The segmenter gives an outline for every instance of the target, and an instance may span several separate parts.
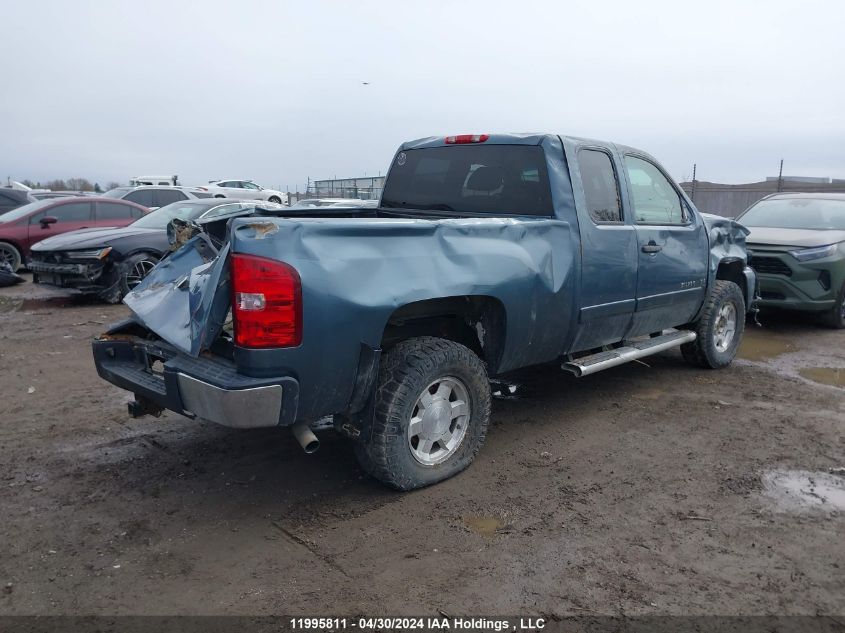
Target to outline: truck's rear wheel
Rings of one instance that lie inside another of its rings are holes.
[[[681,351],[685,360],[694,365],[706,368],[715,369],[726,367],[733,361],[742,338],[745,321],[745,305],[742,292],[738,285],[726,280],[717,280],[708,298],[700,319],[694,324],[693,328],[697,335],[696,340],[681,346]]]
[[[370,440],[356,443],[356,454],[361,465],[371,475],[385,483],[401,490],[408,490],[436,483],[461,471],[471,463],[484,441],[490,416],[491,394],[484,364],[471,350],[453,341],[432,337],[420,337],[401,342],[383,356],[376,395],[374,424]]]

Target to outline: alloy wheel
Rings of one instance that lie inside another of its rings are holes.
[[[737,323],[737,311],[734,303],[725,303],[718,312],[713,335],[715,349],[721,353],[725,352],[730,346],[736,333]]]
[[[136,262],[128,272],[126,276],[126,287],[131,290],[138,286],[140,283],[155,266],[155,262],[146,259]]]
[[[462,381],[454,377],[449,376],[437,379],[423,390],[416,401],[408,427],[407,438],[412,455],[420,463],[427,466],[433,466],[446,460],[456,452],[465,437],[471,413],[468,390]]]

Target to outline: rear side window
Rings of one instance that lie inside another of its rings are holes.
[[[597,223],[618,222],[622,221],[618,183],[610,156],[606,152],[595,150],[581,150],[578,154],[578,162],[588,211],[593,221]]]
[[[140,189],[132,192],[126,195],[123,199],[139,204],[146,207],[151,207],[156,206],[154,203],[153,190],[149,189]]]
[[[134,217],[140,217],[140,211],[137,210],[130,206],[116,203],[97,203],[96,214],[98,220],[117,219],[130,219]],[[138,214],[133,214],[133,211],[138,211]]]
[[[540,146],[470,144],[402,151],[395,159],[384,189],[381,206],[388,208],[435,210],[502,215],[524,215],[553,216],[549,182],[544,151]]]
[[[57,206],[46,210],[45,215],[55,217],[61,222],[87,221],[91,219],[91,203],[70,203]]]
[[[172,203],[186,200],[189,197],[179,190],[156,190],[157,203],[155,206],[161,207]]]
[[[631,194],[636,222],[643,224],[676,225],[686,224],[688,220],[681,203],[680,195],[662,172],[653,164],[643,159],[633,156],[625,156],[625,164],[631,186]]]

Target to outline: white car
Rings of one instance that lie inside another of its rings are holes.
[[[233,197],[241,199],[262,200],[272,202],[278,204],[288,204],[288,194],[270,189],[266,189],[249,180],[221,180],[219,181],[211,181],[208,185],[204,185],[199,188],[207,191],[215,197],[223,198],[226,197]]]

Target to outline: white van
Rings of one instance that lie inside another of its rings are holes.
[[[177,174],[172,176],[137,176],[130,179],[129,184],[132,186],[155,185],[175,186],[179,185]]]

